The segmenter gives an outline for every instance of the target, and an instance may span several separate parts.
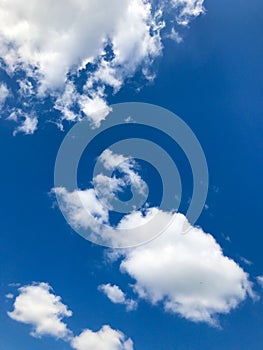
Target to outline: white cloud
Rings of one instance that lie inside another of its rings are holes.
[[[223,251],[212,235],[204,232],[201,228],[197,228],[190,225],[184,215],[160,211],[156,208],[148,208],[144,214],[139,210],[126,215],[121,219],[116,228],[100,225],[102,221],[95,225],[91,219],[87,220],[87,214],[78,208],[73,218],[77,223],[89,227],[100,237],[102,244],[109,240],[115,246],[123,246],[123,243],[132,246],[133,238],[137,242],[147,242],[153,238],[152,231],[156,230],[160,232],[165,227],[164,232],[158,237],[146,244],[121,251],[117,255],[123,257],[119,268],[123,273],[127,273],[135,280],[134,289],[138,296],[155,305],[159,304],[163,306],[166,311],[178,314],[187,319],[197,322],[205,322],[213,325],[217,325],[217,315],[226,314],[237,307],[247,296],[255,297],[248,274],[233,260],[224,255]],[[101,286],[101,290],[105,293],[112,302],[125,304],[126,295],[116,286],[108,284]],[[72,193],[68,193],[63,189],[67,208],[74,212],[74,204],[71,199]],[[120,237],[119,230],[130,230],[128,236]],[[108,209],[102,205],[100,209],[106,220]],[[97,207],[96,201],[92,199],[93,206]],[[93,236],[87,236],[90,240]],[[73,205],[73,209],[69,206]]]
[[[0,83],[0,109],[1,107],[5,102],[7,97],[8,97],[9,93],[9,91],[5,83]]]
[[[38,121],[37,117],[24,112],[20,109],[16,109],[9,115],[8,119],[17,122],[21,124],[17,127],[16,127],[13,133],[14,137],[17,133],[23,133],[27,135],[33,134],[37,129]]]
[[[180,43],[184,40],[183,39],[177,31],[176,32],[174,28],[172,28],[171,33],[167,35],[168,38],[176,42],[176,43]]]
[[[191,19],[200,15],[204,13],[204,0],[172,0],[171,2],[175,8],[179,9],[178,14],[176,18],[178,24],[184,25],[188,25]]]
[[[113,247],[129,247],[137,245],[141,242],[146,242],[152,239],[161,231],[163,227],[167,225],[167,218],[162,218],[157,208],[149,208],[145,209],[143,214],[141,211],[134,211],[124,216],[116,227],[110,226],[109,215],[110,206],[107,202],[108,198],[98,198],[94,189],[82,190],[75,190],[71,193],[62,187],[52,188],[52,193],[55,193],[62,211],[67,221],[73,229],[80,233],[84,238],[101,245]],[[149,226],[157,233],[153,234],[150,229],[145,231],[144,224],[153,221]]]
[[[262,288],[263,286],[263,276],[257,276],[257,278],[256,278],[258,283]]]
[[[22,80],[18,80],[19,88],[19,93],[23,96],[30,96],[34,94],[34,90],[32,82],[26,79]]]
[[[123,180],[119,180],[119,187],[124,186],[129,184],[133,186],[140,194],[146,194],[146,189],[147,185],[142,179],[136,170],[137,165],[135,161],[130,157],[119,154],[114,153],[109,149],[107,149],[99,156],[98,161],[101,162],[105,169],[110,170],[117,169],[126,175]],[[114,190],[120,190],[119,188]]]
[[[149,243],[122,253],[124,257],[120,265],[120,269],[123,273],[127,273],[135,280],[134,289],[139,297],[147,300],[154,305],[162,304],[166,311],[178,314],[187,319],[197,322],[206,322],[213,325],[217,325],[217,315],[229,313],[233,309],[249,295],[254,297],[247,273],[231,259],[224,255],[221,248],[210,234],[206,234],[202,229],[189,226],[188,234],[182,234],[181,230],[186,218],[181,214],[177,214],[176,219],[162,235]],[[163,213],[164,217],[171,214]]]
[[[16,0],[11,0],[7,2],[1,2],[0,13],[0,32],[2,37],[1,54],[10,71],[22,64],[29,74],[33,74],[33,68],[37,68],[42,92],[48,88],[52,89],[60,86],[65,82],[67,73],[72,69],[81,65],[83,61],[89,59],[90,61],[103,51],[103,46],[108,34],[112,33],[116,25],[121,19],[127,5],[128,0],[112,0],[110,8],[105,0],[96,1],[76,0],[59,0],[55,3],[50,0],[40,3],[35,0],[23,2]],[[12,49],[7,45],[12,43]]]
[[[14,304],[14,310],[7,313],[12,319],[26,324],[30,324],[33,328],[31,335],[35,337],[40,337],[44,335],[49,335],[58,338],[64,338],[66,339],[72,335],[66,324],[62,320],[62,318],[71,316],[72,312],[61,301],[61,297],[54,295],[51,286],[46,283],[38,283],[25,286],[19,288],[19,294],[16,298]]]
[[[14,302],[14,310],[7,313],[12,319],[26,324],[30,324],[33,328],[31,335],[40,338],[45,335],[48,335],[56,338],[60,338],[67,342],[76,350],[85,350],[89,349],[96,350],[133,350],[133,343],[131,339],[126,337],[121,331],[113,329],[108,325],[104,325],[99,331],[95,332],[89,329],[85,329],[80,335],[74,337],[72,332],[62,320],[62,318],[71,316],[72,312],[61,301],[61,297],[55,295],[50,285],[42,282],[21,287],[18,289],[19,293]],[[14,297],[12,293],[5,296],[10,299]]]
[[[9,299],[13,299],[14,297],[15,296],[11,293],[7,293],[9,294],[6,294],[6,298]]]
[[[249,266],[253,265],[253,262],[249,260],[244,257],[241,256],[240,259],[243,263]]]
[[[62,188],[55,188],[52,190],[61,200],[61,205],[63,202],[63,207],[68,219],[70,224],[74,227],[82,227],[86,228],[91,226],[93,222],[91,219],[91,216],[96,218],[97,224],[107,223],[109,218],[108,215],[108,210],[97,198],[94,189],[80,190],[76,190],[72,192],[68,192],[66,189],[61,187]],[[95,227],[92,228],[95,229]]]
[[[133,343],[131,339],[127,339],[122,332],[112,329],[109,325],[104,325],[98,332],[94,332],[90,330],[85,330],[78,336],[74,338],[71,344],[74,350],[85,350],[89,349],[96,350],[133,350]]]
[[[105,87],[110,86],[115,94],[122,86],[128,78],[132,77],[138,69],[150,80],[154,75],[151,69],[152,61],[162,53],[162,33],[165,29],[165,16],[167,12],[173,12],[178,24],[188,24],[190,20],[203,12],[203,0],[163,0],[156,4],[149,0],[112,0],[110,7],[107,0],[57,0],[55,3],[49,0],[40,3],[36,0],[30,0],[23,2],[17,0],[1,1],[0,8],[0,46],[1,66],[11,76],[16,76],[16,71],[22,73],[26,78],[19,78],[18,83],[20,98],[26,100],[33,96],[41,97],[49,95],[54,103],[54,107],[63,114],[56,122],[61,128],[61,121],[65,120],[76,121],[84,116],[90,119],[95,128],[106,117],[110,110],[107,104],[107,96],[105,92]],[[92,65],[92,69],[86,71],[84,81],[80,76],[80,70],[86,70],[87,64]],[[34,110],[34,102],[30,100],[32,109]],[[28,130],[27,126],[22,126],[22,130]],[[80,87],[78,92],[75,87]],[[35,131],[31,126],[30,131]]]
[[[119,286],[115,285],[112,285],[108,283],[109,284],[103,284],[98,287],[98,289],[104,293],[113,303],[118,304],[122,304],[126,305],[127,312],[128,311],[133,310],[137,308],[137,302],[131,299],[126,298],[126,297],[125,293],[121,290]]]
[[[118,234],[119,229],[123,230],[127,228],[126,222],[124,217],[116,228],[110,226],[110,211],[114,209],[115,202],[118,192],[123,192],[127,186],[132,186],[133,194],[138,192],[140,201],[143,196],[143,204],[145,199],[147,186],[138,173],[136,169],[136,162],[128,157],[114,153],[109,150],[105,150],[98,159],[104,169],[111,171],[105,176],[101,171],[94,177],[92,183],[93,187],[85,190],[77,189],[70,192],[66,188],[62,187],[53,188],[51,192],[56,194],[61,209],[69,224],[77,231],[81,230],[85,237],[97,241],[98,237],[101,237],[101,244],[114,244],[121,245],[125,244],[126,239],[129,246],[129,237]],[[111,176],[113,169],[117,169],[121,171],[123,176],[119,177]],[[141,236],[143,231],[134,230],[133,239],[136,243],[136,237]],[[153,218],[157,211],[149,209]]]
[[[125,162],[129,162],[129,158],[124,156],[124,155],[114,153],[109,149],[107,149],[100,155],[98,160],[101,162],[105,169],[109,170],[113,170],[120,165]]]
[[[91,96],[85,95],[85,94],[80,96],[79,99],[78,103],[82,111],[86,116],[90,120],[93,127],[97,127],[99,126],[101,121],[104,120],[111,110],[111,108],[107,106],[104,95],[101,91],[100,89],[96,91],[91,93]]]
[[[20,132],[21,132],[28,135],[32,134],[36,131],[37,127],[38,121],[37,117],[33,116],[33,117],[27,114],[25,114],[24,117],[24,119],[16,129],[15,128],[14,135],[15,135]]]

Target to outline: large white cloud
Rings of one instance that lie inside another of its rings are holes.
[[[109,326],[105,325],[99,331],[95,332],[88,330],[84,330],[80,335],[75,337],[71,343],[73,349],[78,350],[85,350],[89,349],[96,350],[133,350],[133,343],[131,339],[127,339],[122,332],[113,329]]]
[[[66,324],[61,319],[72,315],[72,312],[61,302],[61,298],[52,293],[52,289],[48,283],[41,283],[24,286],[19,288],[19,294],[16,298],[14,304],[14,310],[7,314],[13,319],[20,322],[32,325],[33,329],[31,335],[38,337],[45,335],[49,335],[58,338],[64,338],[66,339],[72,335]]]
[[[185,217],[181,214],[177,214],[175,220],[163,234],[149,243],[125,252],[119,268],[123,273],[127,273],[135,280],[134,291],[142,298],[155,305],[162,304],[166,311],[178,314],[185,318],[197,322],[206,322],[213,325],[217,324],[217,315],[229,313],[233,309],[248,296],[254,296],[248,274],[235,262],[224,255],[221,248],[212,235],[206,233],[200,228],[190,226],[186,234],[182,234],[181,230],[185,222]],[[163,212],[163,216],[172,215]]]
[[[174,11],[174,16],[179,24],[185,24],[203,12],[203,0],[161,0],[157,2],[149,0],[112,0],[109,7],[108,0],[59,0],[55,2],[48,0],[40,3],[36,0],[23,1],[18,0],[0,1],[0,49],[1,65],[11,77],[18,71],[23,72],[18,81],[20,88],[21,98],[27,100],[34,96],[53,95],[54,107],[62,113],[60,120],[77,120],[82,117],[82,113],[93,121],[94,126],[105,118],[109,110],[106,103],[105,86],[111,86],[115,92],[119,90],[126,78],[131,77],[139,67],[146,77],[151,77],[149,70],[155,57],[161,54],[163,45],[161,31],[165,25],[165,12]],[[86,72],[86,81],[79,79],[79,71],[84,68],[88,63],[93,65],[92,71]],[[82,92],[75,90],[79,84],[84,85]],[[100,109],[104,109],[103,113],[97,113]],[[30,100],[32,109],[34,103]]]

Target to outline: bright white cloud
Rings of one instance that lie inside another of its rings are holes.
[[[189,226],[188,234],[182,234],[181,230],[185,221],[185,217],[178,213],[176,219],[162,235],[149,243],[123,253],[124,257],[120,265],[120,269],[123,273],[127,273],[135,280],[134,289],[139,297],[147,300],[154,305],[161,303],[166,311],[178,314],[185,318],[197,322],[206,322],[213,325],[217,324],[217,315],[229,313],[233,309],[249,295],[254,297],[247,273],[231,259],[224,255],[221,248],[210,234],[206,234],[202,229]],[[163,213],[164,217],[171,214]]]
[[[74,350],[85,350],[89,349],[96,350],[133,350],[133,343],[131,339],[127,339],[122,332],[112,329],[109,325],[104,325],[98,332],[94,332],[90,330],[85,330],[78,336],[74,338],[71,344]]]
[[[126,297],[125,293],[121,290],[119,286],[115,285],[112,285],[108,283],[109,284],[103,284],[98,287],[98,289],[104,293],[109,299],[111,301],[116,304],[122,304],[126,305],[127,312],[128,311],[133,310],[137,308],[137,302],[131,299],[126,298]]]
[[[71,316],[72,312],[61,301],[61,297],[54,295],[50,285],[46,283],[39,283],[20,287],[19,290],[19,294],[16,298],[14,304],[14,310],[8,313],[9,317],[19,322],[30,324],[33,328],[31,335],[35,337],[40,337],[44,335],[49,335],[58,338],[62,338],[66,339],[72,335],[66,324],[62,320],[62,318]]]
[[[36,0],[30,0],[22,2],[18,0],[0,1],[0,48],[1,66],[11,76],[16,76],[16,72],[22,71],[25,78],[21,80],[21,73],[18,83],[22,109],[23,101],[35,96],[42,97],[48,94],[54,102],[54,107],[62,113],[57,123],[61,127],[61,121],[65,120],[76,121],[86,115],[95,127],[106,117],[110,110],[106,103],[107,97],[104,87],[112,87],[114,94],[120,89],[127,78],[131,77],[139,68],[145,77],[151,79],[155,75],[150,72],[153,60],[162,53],[162,33],[165,27],[165,13],[173,11],[176,24],[188,24],[190,19],[199,15],[203,12],[203,0],[162,0],[157,4],[149,0],[112,0],[110,7],[107,0],[57,0],[55,3],[49,0],[40,3]],[[86,69],[88,63],[94,68],[86,72],[86,79],[79,79],[80,70]],[[29,130],[27,126],[22,126],[22,130]],[[31,105],[34,109],[34,103],[31,99]],[[75,87],[82,87],[79,91]],[[31,127],[32,133],[35,128]]]

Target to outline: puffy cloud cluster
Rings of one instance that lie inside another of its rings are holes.
[[[82,331],[78,336],[74,336],[62,319],[72,315],[72,311],[70,311],[66,305],[61,302],[61,297],[54,294],[50,285],[42,282],[43,283],[35,283],[25,286],[19,288],[19,293],[14,302],[14,310],[7,313],[12,319],[26,324],[30,324],[33,328],[31,335],[35,337],[40,337],[47,335],[57,338],[61,338],[70,344],[73,349],[78,350],[90,349],[99,350],[133,350],[133,342],[118,330],[113,329],[108,325],[104,325],[101,329],[96,332],[89,329]]]
[[[203,0],[162,0],[155,2],[148,0],[112,0],[110,7],[107,0],[58,0],[54,3],[50,0],[40,3],[36,0],[30,0],[23,2],[16,0],[0,2],[0,48],[1,66],[9,75],[15,79],[20,96],[16,96],[15,107],[23,108],[29,101],[32,109],[39,99],[45,96],[49,96],[53,102],[56,110],[60,111],[61,115],[57,121],[60,126],[62,120],[76,121],[84,116],[88,117],[95,127],[108,114],[109,110],[105,88],[110,87],[114,94],[120,89],[127,78],[131,77],[139,68],[146,78],[151,78],[151,65],[154,59],[161,54],[163,45],[162,40],[162,32],[165,27],[165,12],[174,12],[175,22],[180,25],[184,25],[203,12]],[[24,126],[21,130],[27,133],[28,127]]]

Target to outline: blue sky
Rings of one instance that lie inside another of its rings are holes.
[[[76,100],[71,110],[75,117],[71,122],[65,120],[66,109],[54,110],[54,101],[60,98],[64,89],[47,80],[48,72],[43,80],[36,75],[30,81],[29,70],[17,67],[13,74],[4,63],[0,71],[0,81],[8,90],[8,95],[1,107],[1,194],[2,198],[0,260],[1,291],[0,296],[0,345],[4,350],[25,349],[91,349],[89,336],[85,345],[72,344],[85,328],[97,333],[104,324],[124,334],[121,344],[112,347],[108,342],[103,345],[107,350],[130,349],[180,350],[199,349],[261,349],[263,341],[261,326],[263,320],[262,289],[258,276],[263,275],[261,226],[262,170],[262,86],[261,59],[263,51],[261,34],[263,4],[259,0],[251,3],[236,0],[215,2],[207,0],[203,4],[206,10],[201,16],[186,15],[189,26],[172,23],[184,39],[179,43],[168,38],[170,18],[178,17],[178,8],[170,9],[169,1],[165,3],[163,19],[167,21],[167,29],[161,29],[160,36],[163,47],[161,56],[156,45],[153,55],[142,57],[138,62],[129,57],[120,71],[114,65],[115,75],[121,87],[113,95],[114,83],[110,86],[86,73],[98,69],[101,58],[81,72],[80,76],[72,74],[76,90],[82,91],[84,82],[93,80],[93,86],[84,92],[93,99],[100,98],[99,107],[124,102],[145,102],[166,108],[181,117],[194,132],[204,151],[209,170],[209,189],[205,207],[196,224],[200,229],[199,234],[210,233],[221,247],[224,255],[236,261],[234,266],[223,265],[213,266],[215,273],[226,268],[219,276],[226,287],[223,294],[231,290],[238,305],[227,307],[227,312],[214,312],[218,322],[217,327],[207,321],[193,320],[192,307],[187,315],[185,303],[179,311],[164,311],[167,296],[155,303],[148,292],[157,290],[164,282],[156,283],[154,272],[158,270],[158,265],[152,267],[153,274],[150,284],[148,272],[135,270],[136,259],[142,258],[144,251],[134,253],[134,259],[126,252],[115,262],[106,257],[110,250],[85,240],[68,225],[56,204],[55,196],[49,193],[54,186],[53,174],[57,152],[66,134],[78,119],[78,113],[94,122],[93,110],[78,106]],[[14,312],[20,308],[14,304],[23,293],[20,287],[31,286],[41,293],[41,282],[48,283],[54,290],[47,290],[47,298],[54,294],[62,297],[61,301],[74,315],[60,319],[73,334],[60,336],[56,331],[36,331],[35,337],[28,334],[41,323],[36,314],[34,322],[28,314],[32,302],[29,288],[23,291],[29,295],[27,307],[22,320]],[[192,190],[186,160],[179,152],[174,155],[184,186],[181,211],[183,215]],[[143,162],[139,173],[153,191],[153,201],[158,201],[159,188],[158,176],[144,176],[154,171]],[[98,287],[109,283],[118,286],[126,294],[125,301],[119,296],[113,303]],[[240,270],[238,265],[247,273],[253,292],[241,298],[238,288]],[[217,285],[212,273],[208,285],[201,288],[203,298],[209,295],[210,314],[214,310],[213,295],[207,291]],[[33,93],[18,92],[18,80],[32,82]],[[189,281],[184,291],[191,299],[196,284]],[[79,175],[82,181],[91,170],[85,163]],[[143,298],[130,284],[145,288],[147,296]],[[147,81],[140,66],[157,76]],[[136,309],[129,311],[125,310],[130,299],[138,304]],[[182,280],[191,276],[186,267],[180,270]],[[38,124],[23,124],[26,114],[31,122],[38,116]],[[36,91],[46,84],[50,84],[41,97]],[[153,257],[159,257],[156,246],[149,249]],[[178,266],[169,265],[168,278]],[[120,271],[120,265],[126,260],[126,270]],[[126,8],[122,8],[118,18],[124,17]],[[2,36],[7,35],[3,24],[0,28]],[[3,60],[7,60],[6,52],[1,47]],[[218,253],[213,242],[209,241],[211,249]],[[104,84],[105,91],[101,96],[99,88]],[[130,337],[134,346],[124,343]],[[56,126],[63,122],[64,132]],[[92,40],[81,35],[79,40]],[[136,65],[136,69],[131,68],[126,62]],[[233,274],[225,278],[233,266]],[[199,269],[199,276],[208,271]],[[99,151],[95,146],[94,159]],[[13,112],[13,120],[6,120]],[[100,25],[94,22],[95,30]],[[198,241],[193,254],[198,250]],[[120,57],[117,66],[121,65]]]

